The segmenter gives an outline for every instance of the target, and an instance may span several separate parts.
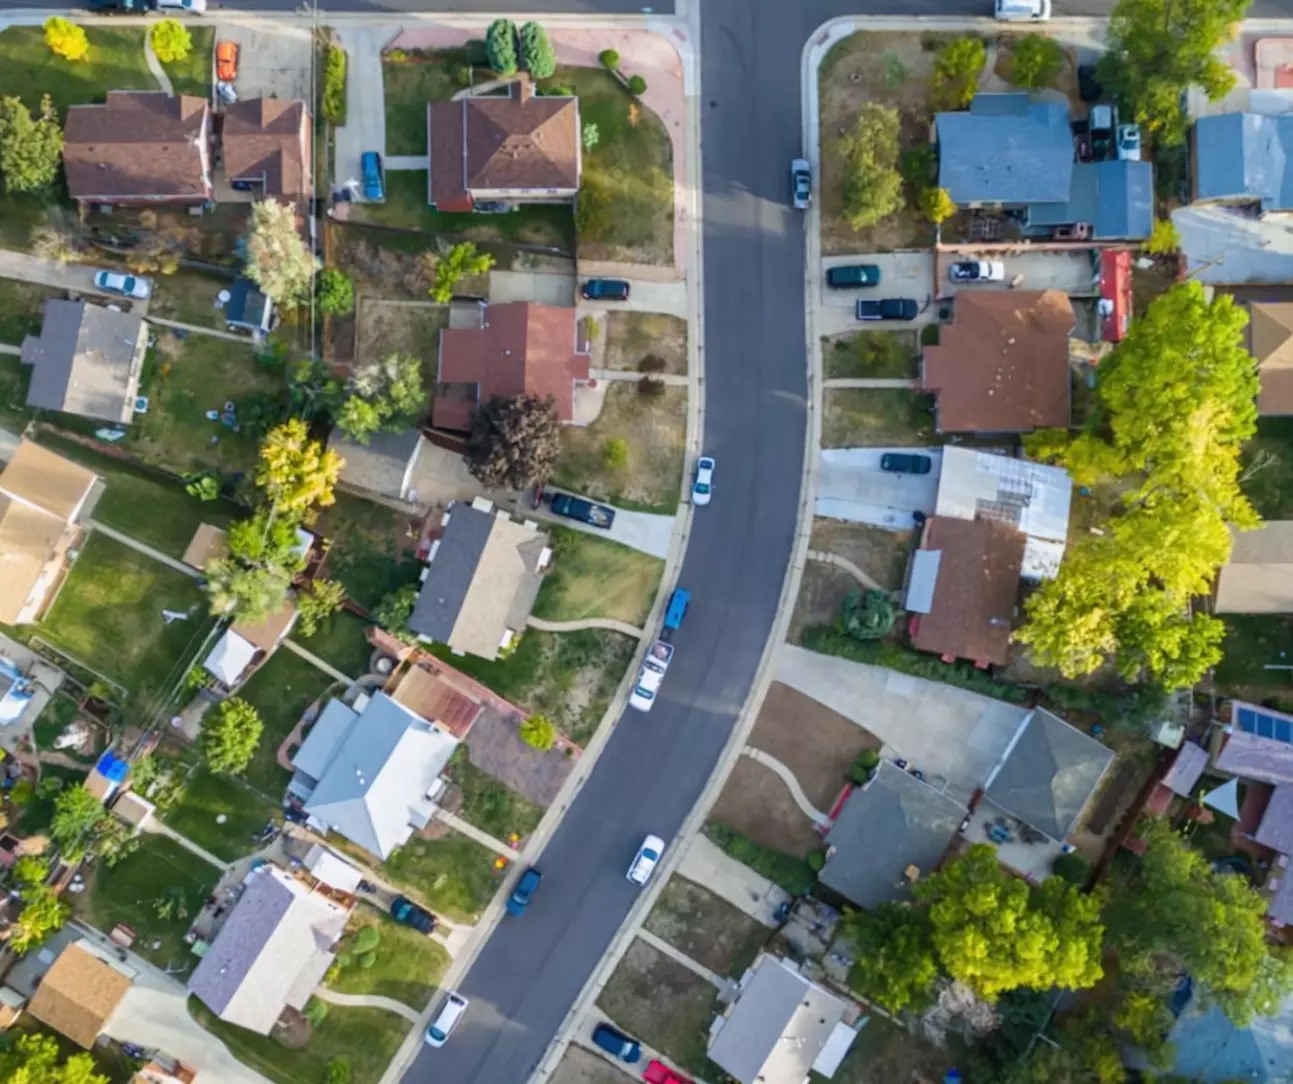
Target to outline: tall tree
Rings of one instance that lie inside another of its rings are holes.
[[[475,413],[465,456],[470,472],[487,487],[521,490],[548,479],[560,451],[560,422],[552,398],[544,399],[523,395],[508,397],[494,396]]]
[[[79,861],[86,853],[101,822],[109,816],[99,799],[83,787],[77,786],[64,791],[54,800],[54,812],[49,833],[59,845],[65,859],[71,862]]]
[[[304,421],[295,417],[271,430],[262,443],[255,476],[256,484],[263,490],[276,514],[301,518],[318,508],[330,506],[335,500],[334,489],[344,461],[333,451],[326,450],[320,442],[310,438]]]
[[[886,903],[872,911],[849,913],[844,925],[856,948],[856,961],[849,973],[849,986],[855,992],[892,1013],[923,1009],[932,1001],[931,991],[939,973],[928,910]]]
[[[417,635],[408,629],[407,625],[415,606],[419,592],[418,585],[408,584],[388,594],[381,599],[373,614],[375,622],[384,630],[403,642],[410,644],[417,642]]]
[[[492,22],[487,30],[485,41],[487,58],[491,69],[500,76],[508,76],[517,72],[517,34],[515,25],[511,20],[499,18]]]
[[[843,216],[854,231],[873,226],[897,211],[902,204],[902,178],[898,168],[899,154],[899,119],[897,109],[868,101],[860,109],[852,131],[839,139],[844,172]]]
[[[212,612],[250,623],[258,623],[267,619],[280,609],[292,584],[293,573],[281,566],[250,566],[230,556],[209,561],[204,571],[207,594]]]
[[[525,24],[520,30],[519,37],[523,65],[534,79],[546,79],[554,75],[557,65],[555,51],[545,29],[541,24],[532,21]]]
[[[92,1056],[88,1053],[76,1053],[60,1063],[60,1048],[57,1038],[48,1034],[19,1034],[13,1045],[0,1053],[0,1078],[8,1084],[109,1084],[109,1078],[98,1073]]]
[[[15,952],[24,953],[39,946],[53,933],[62,927],[70,912],[70,907],[61,901],[53,889],[45,884],[23,891],[23,910],[11,926],[6,944]]]
[[[1145,126],[1164,145],[1180,144],[1185,138],[1188,122],[1183,99],[1188,88],[1200,86],[1212,101],[1224,97],[1234,85],[1234,72],[1214,53],[1219,45],[1229,40],[1249,5],[1249,0],[1119,0],[1110,19],[1107,50],[1097,67],[1101,84],[1119,100],[1127,117]]]
[[[250,517],[232,524],[228,529],[227,544],[229,555],[250,567],[279,567],[291,573],[299,572],[303,566],[303,559],[298,550],[300,544],[296,534],[296,521],[289,516],[277,515],[263,506]]]
[[[426,406],[428,395],[423,379],[420,359],[409,355],[396,353],[355,367],[346,389],[346,397],[337,413],[336,424],[347,439],[366,445],[372,434],[379,431],[403,431],[415,424]]]
[[[428,293],[438,304],[448,304],[453,298],[455,288],[462,279],[487,273],[496,264],[492,254],[479,252],[475,243],[468,241],[458,243],[441,252],[435,263],[434,281]]]
[[[296,600],[298,615],[298,630],[303,637],[309,638],[317,633],[325,621],[342,608],[346,596],[344,587],[339,582],[320,578],[312,580],[307,587],[298,592]]]
[[[298,229],[296,211],[291,205],[270,199],[254,203],[252,207],[251,230],[247,240],[245,274],[269,297],[285,309],[291,309],[308,302],[319,263]]]
[[[0,178],[8,192],[32,192],[51,187],[58,176],[63,146],[63,133],[50,97],[47,93],[42,98],[39,116],[34,118],[21,99],[15,96],[0,98]]]
[[[258,713],[250,703],[236,697],[221,701],[212,719],[204,723],[198,742],[206,764],[212,772],[227,775],[241,775],[249,765],[261,740],[263,725]]]
[[[354,310],[354,294],[353,281],[340,270],[333,268],[326,268],[320,272],[316,279],[316,300],[320,311],[325,314],[343,316],[348,315]]]

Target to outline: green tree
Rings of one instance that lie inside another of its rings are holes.
[[[54,801],[54,811],[49,834],[59,846],[65,860],[72,863],[79,861],[87,852],[103,821],[110,816],[99,799],[83,787],[78,786],[65,790]]]
[[[327,1064],[327,1071],[326,1084],[352,1084],[352,1070],[350,1060],[342,1055],[330,1058]]]
[[[220,483],[218,477],[210,472],[189,474],[185,476],[186,484],[185,488],[187,493],[205,502],[215,501],[220,495]]]
[[[326,120],[333,125],[344,125],[346,113],[347,85],[347,54],[344,48],[331,42],[326,48],[324,61],[322,101],[322,113]]]
[[[185,60],[192,52],[192,37],[188,30],[177,19],[165,19],[152,26],[149,36],[152,47],[158,59],[164,63],[173,63]]]
[[[274,428],[261,443],[255,477],[256,484],[264,493],[276,513],[300,519],[316,509],[332,505],[335,500],[334,489],[344,462],[335,452],[325,449],[319,441],[310,438],[305,422],[297,417]]]
[[[0,1053],[0,1078],[8,1084],[109,1084],[109,1078],[98,1073],[92,1055],[84,1052],[72,1055],[60,1064],[60,1048],[58,1040],[51,1034],[19,1034],[15,1041]]]
[[[318,1027],[328,1015],[329,1007],[327,1003],[315,997],[310,997],[302,1013],[306,1020],[314,1027]]]
[[[485,39],[488,62],[491,69],[500,76],[508,76],[514,74],[518,69],[516,41],[517,36],[514,22],[499,18],[489,25]]]
[[[915,886],[916,897],[927,904],[933,944],[941,964],[948,974],[989,1000],[1018,987],[1085,989],[1102,978],[1101,955],[1103,936],[1099,897],[1083,895],[1056,877],[1034,887],[1002,870],[994,847],[983,844],[972,847],[961,857]]]
[[[62,927],[70,913],[70,907],[59,899],[53,888],[42,885],[24,891],[22,912],[10,927],[7,946],[16,953],[25,953],[39,946],[53,933]]]
[[[421,360],[410,355],[396,353],[355,367],[346,389],[346,397],[336,417],[337,426],[348,440],[367,444],[373,433],[379,431],[404,431],[416,423],[425,408],[428,396],[423,379]]]
[[[245,273],[269,297],[284,309],[291,310],[307,302],[311,294],[314,276],[319,267],[319,261],[310,250],[297,225],[297,213],[292,205],[268,198],[252,204],[251,231],[247,239]]]
[[[25,889],[36,887],[44,883],[49,871],[49,863],[47,858],[34,855],[25,855],[17,859],[12,870],[13,877],[17,884]]]
[[[342,272],[334,268],[324,268],[316,278],[316,302],[321,313],[328,315],[343,316],[348,315],[354,310],[354,290],[352,280]]]
[[[897,109],[867,101],[860,109],[852,132],[840,138],[839,147],[844,168],[843,217],[854,231],[873,226],[897,211],[902,206],[902,178],[898,169],[899,153],[898,141],[899,119]]]
[[[1178,252],[1181,246],[1181,239],[1179,233],[1170,218],[1163,218],[1155,221],[1151,234],[1142,247],[1145,252],[1151,255],[1168,255]]]
[[[268,507],[261,507],[252,516],[232,524],[228,529],[226,543],[229,555],[249,566],[259,567],[276,566],[293,573],[302,569],[303,559],[297,551],[299,544],[294,520],[285,516],[276,516]]]
[[[864,590],[854,587],[841,603],[838,625],[839,630],[858,640],[874,640],[883,638],[892,630],[896,617],[893,601],[886,590]]]
[[[509,397],[494,396],[475,413],[465,455],[466,462],[473,476],[489,488],[524,489],[548,479],[561,449],[561,425],[552,398],[541,399],[523,394]]]
[[[1187,89],[1198,85],[1213,102],[1227,95],[1236,79],[1229,66],[1215,53],[1218,46],[1231,39],[1249,4],[1249,0],[1119,0],[1110,19],[1106,52],[1097,66],[1099,82],[1119,101],[1125,119],[1141,123],[1164,147],[1184,143],[1188,124],[1184,100]]]
[[[920,211],[931,222],[938,225],[956,213],[957,207],[949,192],[945,187],[930,186],[922,190],[920,197]]]
[[[68,61],[81,61],[87,59],[89,54],[89,42],[84,28],[60,16],[52,16],[46,20],[43,26],[45,41],[47,45],[54,54]]]
[[[605,439],[602,444],[602,458],[604,466],[609,469],[618,469],[623,467],[627,464],[629,457],[629,448],[628,443],[624,438],[617,437]]]
[[[968,106],[977,89],[978,81],[986,62],[986,47],[980,37],[966,36],[947,43],[936,54],[930,88],[930,103],[935,112],[963,109]]]
[[[647,89],[647,83],[644,77],[638,74],[633,74],[627,81],[627,88],[632,95],[639,97],[644,94]]]
[[[557,736],[557,729],[548,716],[541,714],[534,714],[522,722],[519,729],[521,739],[528,745],[541,751],[549,751],[555,743]]]
[[[261,740],[263,725],[258,713],[251,704],[239,698],[231,698],[221,702],[214,713],[214,717],[203,724],[199,739],[199,746],[207,766],[213,772],[225,775],[241,775],[249,765]]]
[[[530,21],[521,28],[519,35],[522,64],[534,79],[546,79],[554,75],[557,65],[555,51],[543,26],[536,22]]]
[[[314,579],[297,594],[296,601],[298,616],[298,628],[302,636],[308,639],[316,634],[324,622],[343,607],[346,595],[344,588],[340,582],[324,579]]]
[[[0,175],[7,191],[17,193],[38,191],[51,188],[58,176],[63,146],[63,133],[49,95],[42,96],[40,114],[34,118],[21,99],[15,96],[0,98]]]
[[[1009,55],[1010,81],[1020,87],[1034,89],[1052,85],[1063,66],[1065,58],[1063,47],[1051,36],[1039,34],[1028,34],[1018,39],[1011,45]]]
[[[893,904],[883,904],[871,911],[848,913],[843,926],[856,948],[856,961],[850,971],[848,982],[854,992],[894,1014],[908,1010],[919,1011],[932,1002],[931,990],[939,972],[928,912],[923,909]]]
[[[599,63],[606,69],[612,71],[617,70],[620,60],[620,54],[615,49],[607,49],[599,52]]]
[[[292,582],[292,573],[280,567],[251,567],[231,558],[218,558],[209,562],[204,570],[207,594],[212,612],[252,623],[263,622],[279,610]]]
[[[410,584],[404,586],[382,598],[373,613],[374,620],[383,629],[403,642],[411,644],[417,642],[417,635],[408,629],[407,625],[415,606],[419,591],[417,585]]]
[[[455,287],[465,278],[485,274],[495,265],[494,255],[478,251],[475,242],[466,241],[454,245],[440,255],[435,264],[434,282],[429,292],[433,300],[440,304],[448,304],[453,299]]]

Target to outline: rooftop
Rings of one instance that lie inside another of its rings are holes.
[[[131,985],[131,978],[79,943],[67,945],[42,979],[27,1009],[31,1015],[86,1049],[92,1048],[100,1033]]]
[[[303,101],[261,97],[241,100],[224,108],[222,141],[225,169],[230,180],[251,180],[262,184],[266,196],[282,196],[292,200],[307,199],[312,190],[310,174],[310,118]]]
[[[1198,118],[1193,131],[1195,145],[1194,162],[1195,197],[1201,201],[1228,201],[1246,199],[1259,202],[1262,212],[1293,209],[1293,171],[1289,167],[1290,148],[1293,144],[1293,116],[1268,116],[1252,113],[1229,113]]]
[[[1233,546],[1229,561],[1220,571],[1217,582],[1215,613],[1270,614],[1293,613],[1293,521],[1267,521],[1255,530],[1241,531],[1231,528]]]

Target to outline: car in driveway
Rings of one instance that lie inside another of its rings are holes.
[[[1005,277],[1004,263],[1000,261],[960,261],[952,263],[949,269],[949,279],[954,282],[995,281],[1003,281]]]
[[[507,902],[506,909],[509,914],[520,917],[528,907],[542,879],[542,875],[539,870],[531,865],[522,875]]]
[[[878,300],[858,300],[855,305],[855,316],[858,321],[880,321],[884,320],[903,321],[915,320],[919,312],[919,304],[913,299],[905,298]]]
[[[361,158],[361,172],[365,199],[372,201],[380,201],[384,199],[384,180],[381,156],[377,151],[364,152]]]
[[[425,934],[431,934],[435,929],[437,922],[436,917],[424,908],[402,895],[394,898],[390,905],[390,912],[393,919],[398,923],[408,926]]]
[[[219,81],[231,83],[236,79],[238,71],[239,55],[239,43],[222,39],[216,46],[216,76]]]
[[[702,456],[697,460],[692,491],[692,505],[703,506],[709,504],[712,496],[715,462],[712,457]]]
[[[627,880],[639,886],[645,886],[662,858],[665,847],[663,839],[654,835],[648,835],[639,848],[627,873]]]
[[[94,277],[94,284],[100,290],[136,299],[147,299],[151,294],[151,282],[147,279],[111,271],[100,271]]]
[[[810,206],[811,202],[812,183],[811,168],[807,160],[800,158],[793,160],[791,164],[792,197],[795,209],[804,210]]]
[[[826,274],[827,287],[834,289],[851,289],[871,287],[878,285],[881,279],[881,271],[878,265],[870,264],[846,265],[829,268]]]
[[[881,456],[880,463],[880,469],[885,472],[921,475],[929,474],[932,468],[932,458],[927,455],[912,453],[886,453]]]
[[[580,294],[587,300],[617,301],[624,302],[629,299],[631,291],[630,283],[624,280],[606,279],[590,279],[583,283]]]
[[[1117,126],[1115,142],[1118,160],[1141,161],[1141,132],[1139,124],[1131,123]]]
[[[436,1048],[443,1047],[469,1006],[469,1000],[454,992],[450,992],[434,1021],[429,1025],[425,1034],[425,1043]]]
[[[592,1036],[594,1044],[601,1049],[621,1061],[631,1064],[641,1060],[641,1045],[608,1023],[600,1023],[594,1029]]]
[[[550,507],[554,514],[586,523],[592,526],[604,529],[611,529],[615,516],[615,509],[564,493],[557,493],[552,496]]]

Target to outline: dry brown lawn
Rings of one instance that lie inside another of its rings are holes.
[[[948,1055],[900,1026],[876,1014],[872,1014],[859,1033],[849,1053],[832,1078],[833,1084],[914,1084],[940,1081],[951,1064]]]
[[[567,1048],[552,1077],[553,1084],[631,1084],[634,1078],[616,1068],[603,1058],[572,1044]]]
[[[628,312],[611,312],[606,317],[606,339],[604,367],[616,370],[637,370],[645,359],[656,358],[665,366],[657,371],[673,374],[685,374],[687,370],[687,321],[665,314]]]
[[[376,360],[394,353],[407,354],[422,359],[424,376],[429,384],[435,382],[440,330],[449,324],[449,306],[430,304],[395,303],[364,297],[359,299],[357,314],[355,357],[360,360]]]
[[[934,398],[911,389],[833,388],[825,390],[821,445],[826,448],[924,445],[942,440],[934,431],[931,407]]]
[[[849,560],[884,588],[891,591],[899,590],[902,586],[913,538],[913,531],[895,532],[867,524],[853,523],[818,517],[814,519],[810,541],[810,549],[835,554]]]
[[[788,630],[786,641],[800,645],[803,630],[809,627],[832,624],[838,616],[842,600],[857,583],[856,579],[844,569],[817,561],[808,561],[802,575],[799,593]]]
[[[822,838],[809,818],[799,809],[782,780],[770,769],[747,757],[741,757],[737,761],[709,815],[711,820],[727,824],[761,845],[798,857],[822,848]]]
[[[645,923],[646,929],[716,973],[739,978],[771,936],[772,931],[702,886],[676,874],[669,880]]]

